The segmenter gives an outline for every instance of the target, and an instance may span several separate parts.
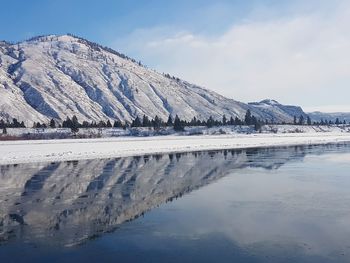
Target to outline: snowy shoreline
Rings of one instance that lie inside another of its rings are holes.
[[[178,136],[174,135],[166,136],[140,137],[125,137],[93,139],[71,139],[49,140],[19,141],[4,141],[0,142],[0,165],[24,163],[64,161],[103,158],[123,157],[130,156],[179,152],[188,152],[208,150],[233,149],[264,147],[322,144],[345,142],[350,142],[350,133],[346,132],[329,132],[325,133],[294,133],[272,134],[251,134],[217,135]]]

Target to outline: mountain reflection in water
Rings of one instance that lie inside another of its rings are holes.
[[[301,161],[308,154],[322,154],[326,148],[328,152],[341,149],[349,150],[349,145],[345,144],[338,145],[285,147],[281,148],[263,148],[239,150],[229,150],[160,155],[152,155],[122,158],[46,163],[24,164],[0,166],[0,244],[6,243],[13,239],[18,239],[34,242],[43,242],[66,246],[75,245],[115,229],[124,222],[132,220],[142,215],[149,210],[174,199],[178,198],[187,193],[216,181],[228,174],[247,167],[254,167],[266,169],[277,169],[287,162]]]

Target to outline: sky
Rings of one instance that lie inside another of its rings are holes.
[[[0,20],[0,39],[15,42],[24,40],[37,35],[71,33],[112,48],[138,60],[149,67],[173,75],[215,91],[228,97],[245,102],[257,101],[267,98],[274,99],[284,104],[300,105],[307,111],[319,110],[329,112],[350,111],[350,4],[349,0],[217,0],[101,0],[97,1],[83,0],[0,0],[1,11]]]

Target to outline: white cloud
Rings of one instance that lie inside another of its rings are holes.
[[[280,17],[266,20],[250,18],[246,22],[232,25],[230,29],[219,36],[206,36],[170,27],[163,27],[137,30],[122,41],[118,41],[115,46],[122,47],[126,53],[130,54],[162,72],[167,72],[208,88],[230,97],[244,101],[251,101],[266,98],[274,98],[284,103],[298,104],[311,107],[318,105],[347,105],[350,95],[350,5],[346,1],[341,1],[329,14],[320,8],[307,14],[295,14],[284,18]]]

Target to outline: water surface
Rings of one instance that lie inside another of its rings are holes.
[[[232,150],[130,157],[125,158],[0,166],[0,262],[240,262],[350,262],[350,144],[334,144],[321,146],[306,146],[260,149]]]

